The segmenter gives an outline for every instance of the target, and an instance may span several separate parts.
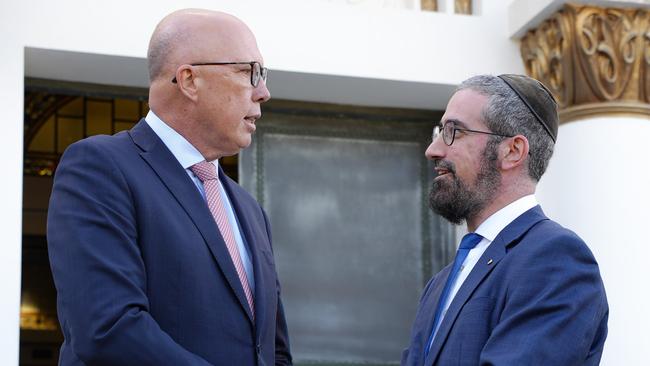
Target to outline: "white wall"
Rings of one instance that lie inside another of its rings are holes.
[[[650,312],[650,293],[647,289],[650,276],[648,236],[650,197],[650,116],[646,119],[627,117],[604,117],[572,122],[561,125],[555,152],[547,172],[540,182],[537,196],[548,216],[574,231],[586,241],[599,263],[610,306],[609,333],[602,361],[602,365],[638,365],[647,364],[647,348],[650,343]]]
[[[12,22],[5,22],[4,16],[0,16],[0,33],[4,39],[0,45],[0,70],[2,70],[2,83],[0,83],[0,109],[2,113],[0,141],[0,164],[2,171],[0,178],[0,290],[1,297],[0,304],[0,365],[18,365],[18,355],[19,315],[21,261],[21,208],[22,186],[22,151],[23,129],[22,125],[23,113],[23,67],[22,48],[15,39],[5,39],[7,34],[11,34]],[[2,4],[0,6],[0,14],[5,14]]]
[[[227,1],[157,1],[155,7],[148,7],[138,2],[119,0],[112,2],[85,2],[81,0],[55,2],[31,0],[10,5],[14,13],[31,15],[28,21],[19,22],[12,33],[22,37],[22,43],[30,47],[144,59],[149,36],[158,20],[171,11],[180,7],[191,6],[222,9],[238,16],[248,23],[256,34],[267,64],[274,71],[289,73],[294,77],[270,85],[275,98],[294,98],[350,104],[402,106],[409,101],[402,98],[405,93],[418,102],[407,106],[415,108],[444,108],[451,89],[447,88],[446,93],[432,97],[416,92],[410,94],[407,83],[431,85],[426,91],[434,94],[437,87],[453,86],[474,73],[523,72],[517,43],[508,38],[506,0],[483,2],[480,16],[471,16],[425,12],[417,10],[351,6],[323,0]],[[106,57],[106,63],[96,62],[96,68],[78,67],[79,77],[85,80],[90,78],[99,83],[112,81],[117,77],[127,85],[146,86],[146,79],[128,74],[143,75],[139,69],[126,69],[119,75],[109,74],[111,59]],[[27,69],[29,76],[58,77],[69,64],[58,59],[38,58],[50,69],[49,73]],[[384,84],[371,85],[373,92],[381,95],[379,103],[359,94],[369,94],[368,89],[354,89],[355,81],[380,80]],[[317,76],[337,76],[334,82],[324,83]],[[395,81],[403,87],[394,93],[384,92],[396,89]],[[271,83],[275,80],[272,72]]]
[[[0,181],[0,289],[0,365],[17,365],[20,282],[23,112],[24,75],[67,80],[145,86],[143,62],[150,34],[157,22],[172,10],[185,7],[213,8],[231,12],[246,21],[255,32],[267,63],[279,76],[271,87],[276,98],[356,104],[443,109],[453,86],[472,74],[485,73],[523,72],[516,42],[508,38],[506,0],[481,2],[480,16],[427,13],[411,10],[354,7],[322,0],[228,1],[224,0],[180,1],[163,0],[142,2],[121,0],[107,1],[70,0],[66,1],[25,0],[0,2],[0,68],[2,75],[0,86],[0,109],[3,113],[0,153],[3,172]],[[115,60],[133,65],[119,70],[109,67]],[[27,70],[23,70],[25,49],[46,50],[40,53],[28,52]],[[75,62],[90,54],[96,56],[93,62],[82,65]]]

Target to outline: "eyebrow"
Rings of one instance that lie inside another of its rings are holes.
[[[451,118],[440,122],[441,127],[450,122],[454,123],[456,126],[457,127],[463,128],[467,129],[467,125],[463,122],[457,119]]]

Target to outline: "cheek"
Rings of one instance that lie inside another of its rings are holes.
[[[214,102],[211,109],[214,117],[224,121],[230,121],[236,119],[239,111],[238,104],[232,97],[226,97]]]
[[[250,95],[247,96],[245,93],[233,94],[232,93],[221,99],[222,110],[223,109],[225,113],[232,115],[238,115],[245,116],[250,108]]]
[[[233,127],[241,123],[243,118],[251,111],[251,93],[244,90],[224,90],[222,89],[211,98],[211,100],[207,101],[208,105],[204,106],[209,113],[211,118],[213,119],[217,118],[222,120]]]
[[[481,170],[481,165],[480,161],[472,161],[471,166],[470,164],[467,168],[466,177],[466,181],[468,184],[475,185]]]
[[[480,169],[480,159],[477,159],[470,156],[465,156],[461,158],[455,159],[456,175],[466,183],[473,183]]]

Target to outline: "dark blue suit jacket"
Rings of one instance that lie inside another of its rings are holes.
[[[402,365],[416,366],[425,365],[551,365],[555,366],[574,365],[598,365],[607,333],[608,307],[605,292],[595,259],[583,241],[575,234],[547,218],[537,205],[523,214],[506,227],[489,246],[455,296],[441,324],[426,360],[423,354],[431,331],[436,306],[450,270],[450,265],[433,277],[424,290],[411,334],[411,343],[402,356]]]
[[[204,199],[186,172],[154,132],[143,120],[131,130],[111,136],[95,136],[73,144],[66,151],[56,172],[48,217],[48,243],[51,266],[58,294],[58,314],[65,340],[61,348],[59,365],[286,365],[291,363],[286,325],[271,245],[271,231],[265,214],[257,202],[237,184],[220,172],[220,179],[231,201],[253,263],[255,284],[255,314],[254,321],[232,260]]]

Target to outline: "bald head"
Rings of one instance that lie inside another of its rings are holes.
[[[170,14],[159,23],[151,38],[148,54],[150,79],[149,96],[149,106],[152,112],[189,142],[209,161],[225,156],[234,155],[251,143],[256,121],[261,115],[261,104],[270,99],[270,93],[266,85],[264,62],[253,33],[242,21],[231,15],[220,12],[196,9],[185,9]]]
[[[154,31],[150,40],[148,53],[149,78],[151,83],[162,77],[171,79],[177,67],[185,63],[219,61],[225,60],[229,62],[231,57],[237,57],[241,42],[245,40],[249,45],[251,41],[256,45],[255,39],[249,28],[239,19],[226,13],[201,9],[182,9],[174,12],[165,17],[158,25]]]

